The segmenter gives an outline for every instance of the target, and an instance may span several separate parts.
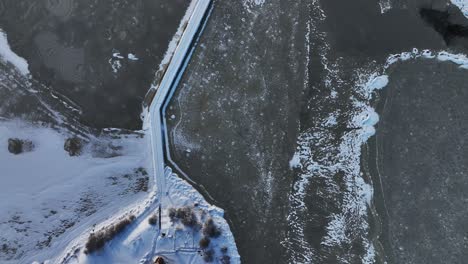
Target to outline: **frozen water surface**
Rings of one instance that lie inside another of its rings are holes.
[[[190,178],[192,186],[168,169],[165,175],[171,198],[177,206],[198,205],[195,214],[203,222],[209,214],[223,230],[223,236],[213,242],[216,247],[227,245],[232,262],[259,263],[460,263],[466,259],[466,205],[463,191],[465,186],[466,74],[468,51],[466,1],[320,0],[243,0],[239,1],[216,1],[210,19],[166,113],[172,158]],[[111,2],[62,0],[43,2],[20,1],[0,2],[0,115],[0,159],[2,183],[0,260],[9,263],[41,261],[59,256],[70,262],[92,263],[149,261],[156,248],[170,250],[176,244],[188,248],[197,246],[200,233],[189,235],[181,224],[173,225],[167,210],[162,213],[162,227],[171,227],[167,239],[156,239],[158,229],[147,221],[157,209],[153,202],[157,190],[151,176],[146,191],[140,189],[151,166],[147,158],[149,139],[139,119],[143,97],[150,87],[156,88],[180,36],[180,31],[172,38],[189,3],[185,1],[115,1]],[[135,221],[123,234],[107,244],[102,254],[86,255],[81,249],[92,229],[101,230],[129,215],[137,216]],[[34,143],[34,150],[16,156],[7,151],[7,138],[26,138]],[[64,142],[72,135],[87,140],[82,156],[71,157],[63,149]],[[201,255],[167,255],[174,262],[203,262]]]

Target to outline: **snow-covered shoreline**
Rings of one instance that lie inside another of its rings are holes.
[[[26,60],[18,55],[12,51],[8,42],[6,33],[2,31],[1,27],[0,30],[0,58],[14,65],[24,76],[28,76],[30,72],[28,68],[29,66]]]
[[[54,259],[58,252],[97,223],[102,222],[126,207],[138,203],[147,196],[145,191],[136,189],[141,181],[152,180],[136,170],[147,171],[147,156],[141,154],[145,148],[145,139],[136,134],[113,138],[99,138],[96,144],[111,145],[119,148],[120,152],[114,157],[97,157],[91,149],[84,149],[82,155],[72,158],[63,148],[64,143],[69,135],[51,128],[32,124],[19,120],[6,120],[0,122],[0,159],[2,163],[2,184],[0,188],[1,201],[0,205],[2,225],[0,227],[5,241],[15,253],[8,257],[5,263],[30,263],[36,260]],[[8,152],[6,143],[9,138],[28,139],[35,145],[32,151],[15,155]]]
[[[102,254],[94,254],[89,256],[83,253],[75,254],[76,256],[67,259],[67,263],[95,263],[129,261],[140,259],[140,262],[146,263],[152,261],[156,255],[162,255],[169,259],[175,259],[179,262],[190,263],[204,263],[203,259],[207,253],[199,249],[198,242],[201,238],[201,233],[191,228],[175,224],[168,214],[168,209],[189,207],[193,208],[197,219],[202,223],[212,219],[221,231],[221,236],[213,238],[209,248],[212,252],[214,259],[219,260],[228,254],[230,263],[240,263],[240,259],[233,236],[225,219],[223,210],[207,203],[203,196],[199,193],[188,183],[173,173],[171,169],[164,164],[164,159],[170,159],[169,153],[164,154],[167,142],[167,135],[162,133],[165,122],[164,109],[163,105],[171,96],[193,50],[192,40],[198,36],[199,27],[204,27],[203,18],[211,9],[211,0],[199,0],[192,2],[177,31],[161,64],[159,71],[163,73],[160,80],[156,77],[158,83],[150,88],[155,90],[154,97],[148,108],[143,109],[144,130],[147,136],[151,139],[153,172],[155,176],[156,190],[145,208],[137,214],[137,219],[131,227],[108,244]],[[148,224],[148,220],[152,215],[160,213],[158,208],[162,209],[160,221],[161,230]],[[108,221],[95,230],[104,228],[113,222]],[[183,236],[186,238],[181,240],[178,236]],[[225,248],[224,254],[221,248]],[[81,245],[85,241],[81,240]],[[68,251],[73,252],[73,248]]]

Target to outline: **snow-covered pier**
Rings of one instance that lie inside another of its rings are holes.
[[[168,155],[168,141],[165,117],[165,108],[170,100],[175,90],[179,80],[182,75],[194,49],[199,36],[205,24],[212,6],[212,0],[198,0],[192,13],[189,19],[186,23],[185,29],[180,39],[169,63],[150,104],[147,118],[149,119],[155,180],[158,188],[158,199],[163,205],[165,201],[164,196],[166,188],[165,173],[166,161],[170,158]]]
[[[180,201],[174,201],[174,197],[170,193],[171,177],[175,177],[170,166],[178,168],[171,160],[170,156],[166,122],[165,116],[166,108],[170,101],[174,93],[194,50],[199,37],[206,23],[212,7],[212,0],[198,0],[188,20],[182,22],[184,29],[182,34],[173,53],[156,90],[150,103],[146,118],[149,126],[151,138],[152,159],[154,171],[154,175],[157,188],[156,200],[159,204],[159,224],[158,233],[153,245],[151,259],[158,255],[163,255],[178,262],[182,261],[188,263],[197,263],[201,260],[200,255],[201,251],[198,242],[199,238],[197,234],[193,233],[190,237],[186,237],[182,243],[175,237],[174,228],[168,221],[167,209],[173,207],[181,206]],[[235,262],[239,261],[237,251],[233,256],[237,256],[232,260]],[[227,224],[224,229],[228,228]]]

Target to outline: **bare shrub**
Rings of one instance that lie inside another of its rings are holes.
[[[136,169],[136,173],[137,172],[141,173],[141,175],[148,175],[148,173],[145,168],[141,167],[140,167]]]
[[[183,225],[184,224],[185,226],[194,227],[198,223],[197,219],[191,207],[184,207],[183,208],[179,208],[177,211],[176,217],[179,218]]]
[[[77,137],[73,137],[66,139],[66,140],[64,144],[64,150],[68,152],[70,156],[79,156],[82,152],[83,147],[84,145],[84,141],[81,139]]]
[[[171,220],[173,222],[177,220],[180,220],[182,224],[186,226],[193,227],[199,226],[199,224],[196,216],[191,207],[184,207],[176,209],[172,208],[167,209],[170,211],[168,213]]]
[[[215,238],[220,236],[221,235],[221,231],[216,225],[213,220],[213,219],[209,218],[205,223],[202,230],[204,235],[208,237],[213,237]]]
[[[153,214],[153,216],[152,214],[148,220],[149,224],[154,226],[155,225],[157,224],[158,220],[158,216],[155,214]]]
[[[135,183],[134,189],[135,193],[140,192],[147,192],[148,190],[149,177],[147,176],[143,176],[145,177],[138,178]]]
[[[200,239],[199,244],[200,248],[202,249],[206,249],[209,245],[211,240],[209,239],[211,238],[205,237],[204,237]]]
[[[222,246],[220,249],[221,253],[226,254],[228,251],[228,247],[226,246]]]
[[[102,249],[106,243],[113,239],[114,237],[120,233],[129,225],[135,220],[135,216],[131,215],[110,226],[99,231],[94,233],[91,233],[85,246],[86,248],[85,254],[90,254],[97,251]]]
[[[214,251],[211,249],[204,251],[203,258],[205,262],[213,262],[214,258]]]
[[[99,250],[103,248],[106,242],[105,234],[103,232],[100,232],[96,233],[91,233],[85,246],[86,250],[85,252],[88,254],[92,253]]]
[[[176,216],[177,210],[174,208],[169,208],[168,211],[168,215],[171,221],[175,221],[176,220]]]
[[[29,140],[25,140],[16,138],[9,138],[8,141],[8,151],[13,154],[17,155],[22,153],[25,152],[30,152],[34,150],[35,146],[33,142]]]
[[[192,211],[190,207],[181,207],[183,208],[178,208],[176,212],[176,217],[179,219],[181,219],[188,216],[192,213]]]
[[[220,259],[220,263],[223,264],[228,264],[232,263],[230,261],[230,257],[226,255],[223,255]]]
[[[16,254],[18,250],[18,248],[14,247],[13,246],[9,244],[3,243],[0,249],[0,255],[6,256],[7,260],[13,259],[13,258]]]
[[[122,151],[123,147],[121,146],[117,146],[109,142],[103,141],[93,141],[91,145],[91,148],[92,156],[98,158],[111,158],[115,157],[122,156]]]

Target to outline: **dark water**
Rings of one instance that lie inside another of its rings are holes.
[[[467,72],[450,63],[416,61],[404,63],[390,70],[390,82],[379,105],[381,118],[376,137],[370,146],[379,155],[374,155],[379,173],[374,173],[380,198],[383,202],[379,208],[380,213],[383,217],[382,239],[386,249],[386,256],[391,263],[464,263],[468,255],[467,196],[465,191],[468,184],[466,154],[467,108],[465,103],[468,95]]]
[[[304,3],[276,2],[264,6],[258,14],[248,13],[240,1],[218,1],[186,73],[172,102],[168,117],[174,114],[175,118],[170,121],[173,158],[193,180],[203,185],[215,199],[217,205],[226,210],[243,263],[275,263],[285,257],[285,250],[279,243],[286,229],[284,215],[287,211],[287,197],[294,173],[288,169],[288,161],[294,152],[298,126],[303,77],[305,71],[304,42],[306,11],[299,7]]]
[[[154,1],[142,0],[132,1],[62,0],[53,0],[33,1],[0,1],[0,27],[7,33],[9,42],[13,50],[28,61],[30,71],[34,79],[69,98],[82,109],[81,121],[87,125],[98,128],[107,127],[116,127],[132,129],[139,129],[141,125],[140,115],[142,99],[149,88],[155,73],[171,39],[174,34],[189,3],[189,0]],[[139,60],[128,59],[129,53],[134,54]],[[117,58],[113,53],[118,53],[124,58]]]
[[[458,41],[467,42],[465,40],[468,36],[468,26],[465,19],[455,7],[451,6],[446,9],[439,10],[425,7],[421,8],[419,12],[422,19],[435,29],[444,39],[444,40],[448,46]]]
[[[355,130],[347,124],[357,110],[354,102],[360,95],[354,90],[357,83],[356,70],[367,72],[379,71],[388,55],[418,48],[438,50],[449,48],[466,52],[465,37],[457,32],[450,42],[438,29],[440,23],[447,24],[447,20],[434,21],[421,15],[422,8],[444,12],[450,8],[449,23],[463,25],[466,21],[458,10],[451,7],[444,1],[392,1],[393,8],[382,15],[377,1],[364,0],[352,1],[302,1],[288,2],[271,0],[260,6],[248,9],[240,3],[232,1],[218,1],[200,43],[175,96],[168,116],[170,120],[173,159],[197,182],[203,185],[214,198],[219,206],[226,209],[243,263],[362,263],[366,253],[366,241],[371,241],[376,248],[377,262],[382,262],[397,253],[388,243],[391,238],[381,235],[381,230],[388,230],[390,221],[398,222],[400,216],[384,214],[378,188],[368,218],[357,215],[358,208],[349,209],[350,201],[356,194],[346,187],[347,179],[357,176],[346,168],[331,169],[343,162],[338,156],[343,139]],[[306,168],[291,170],[288,166],[297,144],[311,149],[311,158],[324,169],[310,173],[302,201],[305,207],[298,207],[295,185],[307,172]],[[346,227],[344,232],[349,239],[337,244],[323,245],[331,217],[344,211]],[[379,182],[375,175],[363,176],[367,183]],[[335,115],[337,123],[332,126],[324,122],[331,115]],[[428,243],[435,247],[438,239],[435,234]],[[410,215],[407,221],[422,221]],[[443,72],[442,76],[449,79],[449,72]],[[361,223],[369,223],[370,229],[363,227]],[[407,263],[399,258],[393,263]],[[422,65],[410,69],[417,72]],[[437,210],[428,203],[428,210]],[[407,207],[417,211],[423,208]],[[372,155],[367,163],[376,159]],[[307,27],[311,34],[306,38]],[[412,248],[417,252],[418,244]]]

